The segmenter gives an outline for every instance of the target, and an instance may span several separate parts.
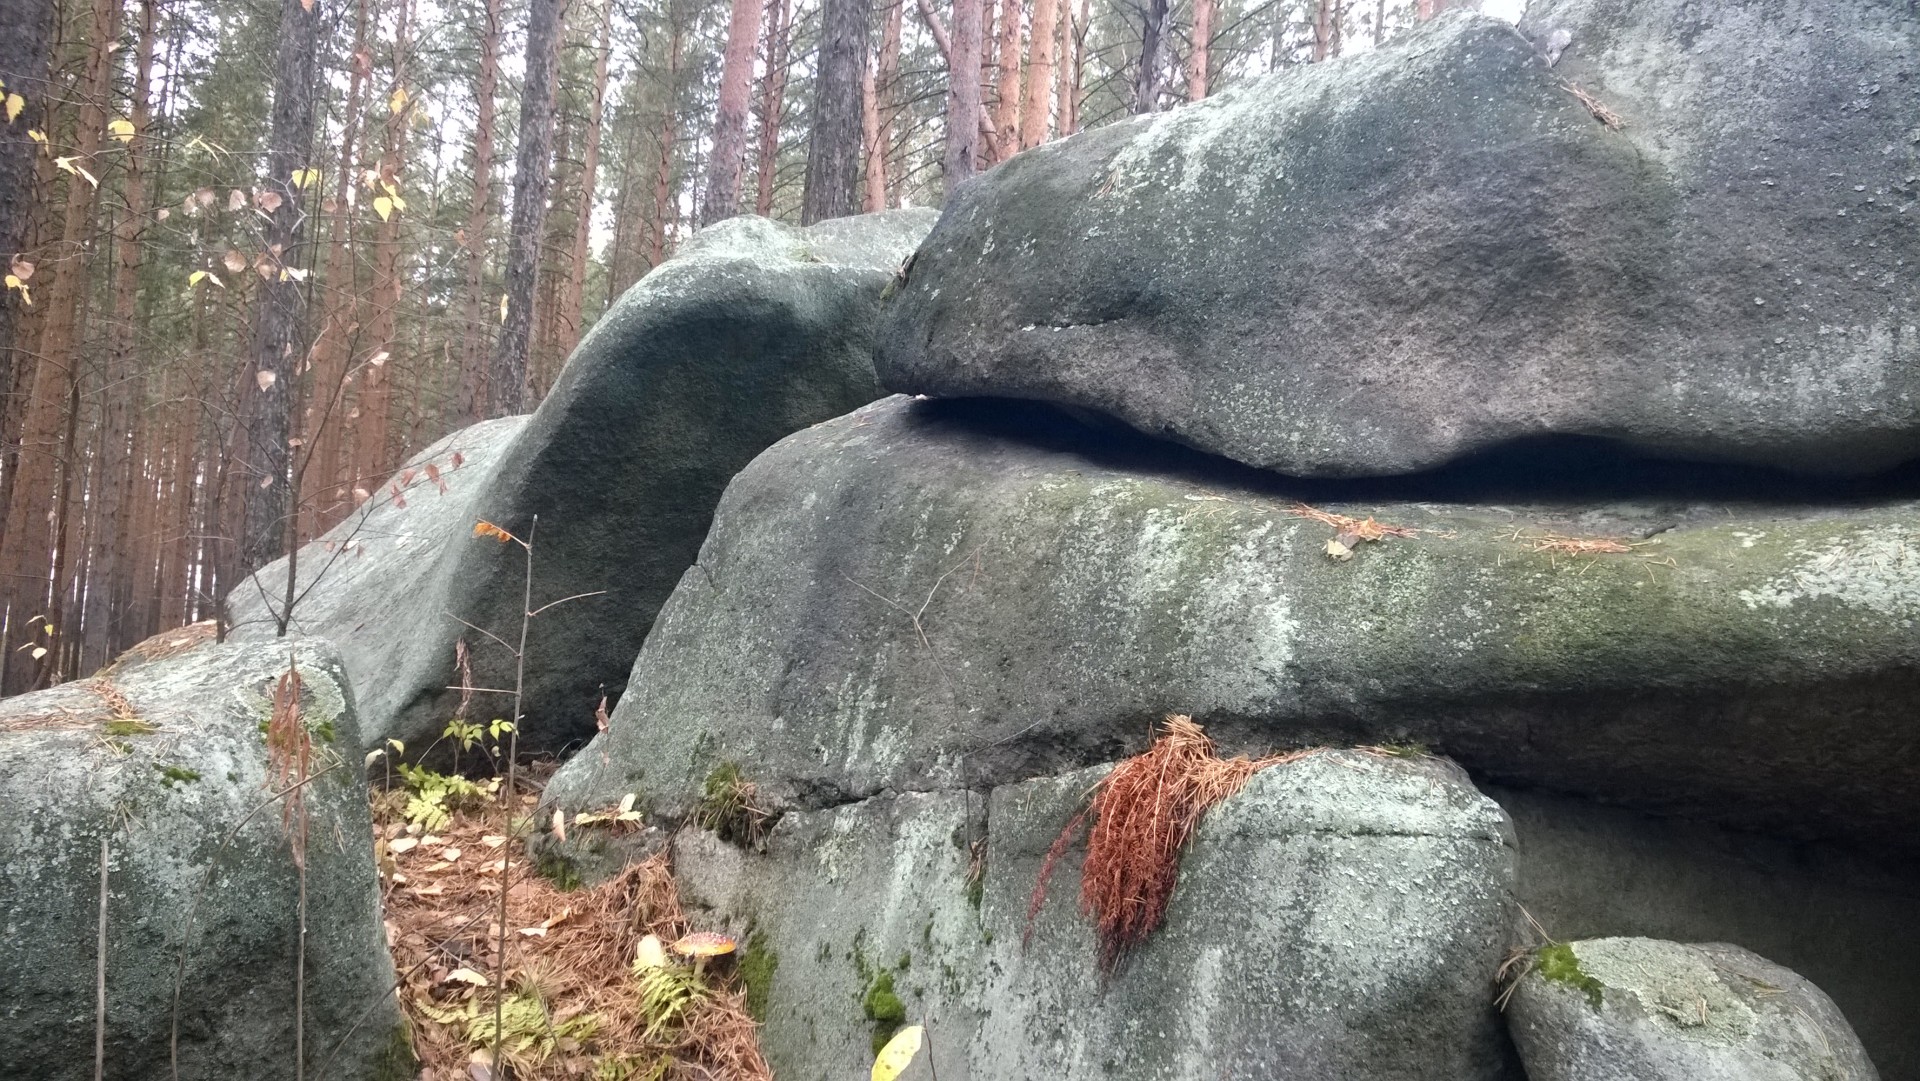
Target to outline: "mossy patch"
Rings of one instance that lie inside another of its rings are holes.
[[[895,990],[893,972],[887,971],[880,973],[869,986],[862,1000],[863,1013],[874,1025],[872,1044],[873,1053],[877,1055],[906,1020],[906,1008]]]
[[[745,1005],[750,1015],[757,1021],[765,1023],[773,979],[779,965],[779,956],[770,944],[764,931],[756,930],[749,935],[746,947],[740,958],[738,972],[746,994]]]
[[[1562,984],[1584,993],[1593,1007],[1600,1007],[1604,998],[1604,986],[1581,968],[1572,947],[1566,944],[1557,944],[1542,948],[1535,955],[1535,967],[1543,979]]]
[[[550,850],[544,850],[538,856],[535,864],[536,872],[560,890],[570,892],[581,887],[582,877],[578,867],[572,859]]]
[[[158,731],[157,726],[137,718],[117,718],[106,721],[104,730],[109,737],[127,737],[151,734]]]
[[[170,787],[178,784],[195,783],[201,779],[201,773],[185,767],[167,763],[153,762],[153,768],[161,774],[162,783]]]

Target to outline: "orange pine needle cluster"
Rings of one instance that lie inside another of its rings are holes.
[[[1207,809],[1238,792],[1258,770],[1300,758],[1309,751],[1258,759],[1217,757],[1214,742],[1187,716],[1174,715],[1165,720],[1162,734],[1145,753],[1123,762],[1096,787],[1088,813],[1092,821],[1081,883],[1081,909],[1097,924],[1102,971],[1110,972],[1163,923],[1178,875],[1180,856]],[[1078,822],[1062,833],[1070,837]]]

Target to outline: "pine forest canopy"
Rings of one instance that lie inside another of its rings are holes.
[[[83,676],[146,635],[216,614],[220,597],[250,571],[336,524],[415,450],[475,420],[531,409],[600,312],[701,224],[747,211],[795,223],[893,207],[938,206],[952,183],[1046,140],[1215,93],[1249,76],[1371,48],[1447,4],[1440,0],[211,0],[0,0],[0,242],[9,262],[0,318],[0,692]]]

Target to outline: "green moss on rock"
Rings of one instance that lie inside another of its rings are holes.
[[[1543,979],[1562,984],[1584,993],[1593,1007],[1598,1008],[1604,1000],[1604,987],[1600,982],[1589,975],[1581,968],[1572,947],[1566,944],[1555,944],[1539,950],[1535,958],[1535,967]]]
[[[757,930],[749,935],[745,950],[741,957],[738,970],[746,995],[746,1007],[755,1021],[765,1022],[774,977],[779,965],[779,956],[770,944],[764,931]]]

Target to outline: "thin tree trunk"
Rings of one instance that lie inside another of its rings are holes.
[[[674,154],[678,141],[677,114],[675,99],[679,84],[679,68],[683,43],[683,29],[676,20],[670,31],[668,65],[670,90],[666,100],[659,140],[659,156],[656,164],[651,226],[647,254],[649,270],[664,261],[670,216],[673,212],[673,174]]]
[[[1002,0],[998,50],[995,122],[997,144],[1003,154],[1009,157],[1019,146],[1021,102],[1021,47],[1022,11],[1021,0]]]
[[[261,199],[279,198],[277,205],[260,204],[266,216],[264,257],[270,272],[258,288],[258,309],[253,348],[255,387],[248,410],[248,440],[246,526],[241,553],[242,574],[249,573],[282,554],[291,507],[289,458],[290,416],[302,351],[300,324],[305,292],[298,277],[305,212],[303,185],[294,183],[294,172],[307,169],[313,140],[320,4],[312,0],[283,0],[276,58],[268,169]]]
[[[1087,57],[1087,37],[1090,30],[1090,0],[1080,0],[1079,10],[1071,28],[1074,47],[1074,57],[1070,73],[1067,119],[1062,126],[1062,135],[1080,131],[1080,119],[1086,93],[1085,72]]]
[[[585,144],[578,196],[578,207],[572,239],[568,277],[562,298],[559,326],[561,338],[556,344],[557,355],[562,362],[575,350],[583,333],[584,298],[589,259],[589,244],[603,138],[605,102],[609,71],[612,0],[601,0],[600,22],[595,56],[594,85],[590,109],[586,119]]]
[[[951,104],[953,63],[953,46],[946,29],[932,8],[929,0],[916,0],[916,7],[935,42],[938,51],[949,72],[949,100]],[[991,119],[983,107],[978,110],[976,127],[979,136],[970,151],[975,162],[974,172],[997,159],[997,136]],[[984,101],[984,90],[976,88],[975,95]],[[991,0],[969,0],[977,6]],[[980,37],[984,57],[984,37]],[[953,118],[949,116],[948,121],[950,128]],[[952,142],[949,138],[949,155]]]
[[[155,51],[155,0],[140,0],[129,116],[134,136],[125,141],[124,212],[116,230],[112,312],[109,333],[106,380],[101,392],[101,455],[95,472],[94,526],[90,535],[82,669],[91,670],[107,663],[119,638],[118,621],[131,602],[134,536],[126,517],[136,489],[140,453],[133,443],[133,416],[136,401],[144,398],[144,384],[135,355],[138,286],[142,261],[142,239],[147,213],[144,140],[150,124],[149,94]]]
[[[862,79],[861,96],[861,136],[863,156],[861,211],[867,213],[883,210],[886,205],[886,155],[881,133],[881,108],[878,94],[876,65],[867,65]]]
[[[372,76],[372,57],[367,53],[368,0],[357,0],[349,90],[344,105],[342,141],[333,190],[329,220],[328,254],[322,281],[322,313],[314,347],[316,373],[303,415],[302,511],[308,537],[318,535],[343,518],[351,508],[345,477],[346,417],[351,355],[361,300],[356,257],[356,220],[348,199],[358,176],[365,89]]]
[[[12,656],[22,643],[45,641],[43,623],[54,623],[58,572],[53,562],[63,486],[61,463],[73,461],[61,451],[69,407],[77,386],[79,355],[78,319],[85,283],[86,239],[94,219],[95,186],[76,174],[69,174],[61,237],[52,257],[39,260],[54,275],[40,302],[46,304],[39,354],[21,424],[14,479],[4,532],[7,556],[0,566],[0,604],[10,609],[13,640],[3,644]],[[93,0],[72,162],[96,176],[100,167],[96,158],[106,120],[103,104],[109,88],[110,56],[118,7],[115,0]],[[9,666],[10,692],[36,683],[54,668],[55,654],[49,651],[37,671],[31,662]]]
[[[396,201],[376,225],[373,249],[373,277],[365,341],[371,344],[351,364],[359,387],[347,419],[356,420],[353,478],[357,485],[371,490],[384,480],[392,463],[389,449],[392,408],[392,383],[398,367],[394,360],[398,345],[397,315],[401,294],[401,223],[404,212]],[[389,94],[381,160],[374,174],[378,189],[374,199],[390,199],[401,190],[400,180],[407,150],[412,106],[406,83],[414,2],[403,0],[399,7],[392,57],[392,89]]]
[[[945,180],[948,195],[976,173],[980,160],[978,132],[984,122],[979,81],[974,75],[979,69],[982,46],[981,6],[989,0],[953,0],[953,34],[949,59],[949,91]]]
[[[1063,0],[1035,0],[1030,31],[1028,64],[1018,144],[1022,150],[1043,144],[1047,136],[1057,18]],[[1212,0],[1196,0],[1196,4],[1208,3]]]
[[[45,128],[48,96],[49,44],[54,4],[51,0],[0,0],[0,25],[8,28],[0,37],[0,75],[9,93],[20,95],[26,106],[14,123],[0,125],[0,261],[10,261],[12,253],[25,251],[37,193],[42,190],[35,182],[35,143],[26,132]],[[27,395],[32,366],[20,317],[26,310],[24,295],[0,290],[0,551],[6,551],[7,520],[18,464],[16,434],[21,411],[16,407]],[[0,586],[0,614],[12,591]],[[10,560],[0,559],[0,574],[15,569]],[[27,616],[15,607],[15,621]],[[6,647],[4,635],[0,635],[0,650]],[[29,288],[41,285],[28,279]]]
[[[717,106],[713,156],[708,175],[708,183],[698,219],[702,226],[733,216],[739,207],[752,76],[764,0],[733,0]]]
[[[1192,102],[1202,101],[1208,94],[1210,72],[1209,67],[1214,9],[1214,0],[1193,0],[1194,21],[1192,32],[1192,42],[1186,65],[1187,101]]]
[[[540,241],[544,230],[551,173],[554,84],[560,23],[565,0],[531,0],[530,5],[512,215],[506,270],[506,313],[496,346],[490,378],[490,417],[523,413],[527,406],[527,369]]]
[[[824,0],[822,15],[822,40],[802,201],[802,225],[856,213],[861,140],[861,89],[867,64],[870,0]]]
[[[757,184],[755,212],[763,217],[772,215],[779,144],[779,134],[783,119],[791,40],[791,0],[767,0],[768,14],[764,48],[766,71],[762,84],[756,176]]]
[[[905,0],[886,0],[883,20],[882,39],[875,78],[875,96],[879,111],[878,140],[883,190],[879,210],[898,203],[899,172],[893,166],[896,121],[901,111],[900,67]]]
[[[1171,16],[1170,0],[1148,0],[1143,17],[1142,47],[1135,75],[1133,110],[1137,115],[1157,111],[1160,88],[1161,52]]]
[[[486,300],[485,273],[489,236],[491,232],[498,67],[501,36],[502,0],[483,0],[483,22],[479,41],[480,60],[475,89],[477,108],[472,160],[473,194],[465,228],[465,317],[460,376],[454,411],[455,423],[464,426],[475,422],[486,412],[489,353],[495,320],[491,318]]]

